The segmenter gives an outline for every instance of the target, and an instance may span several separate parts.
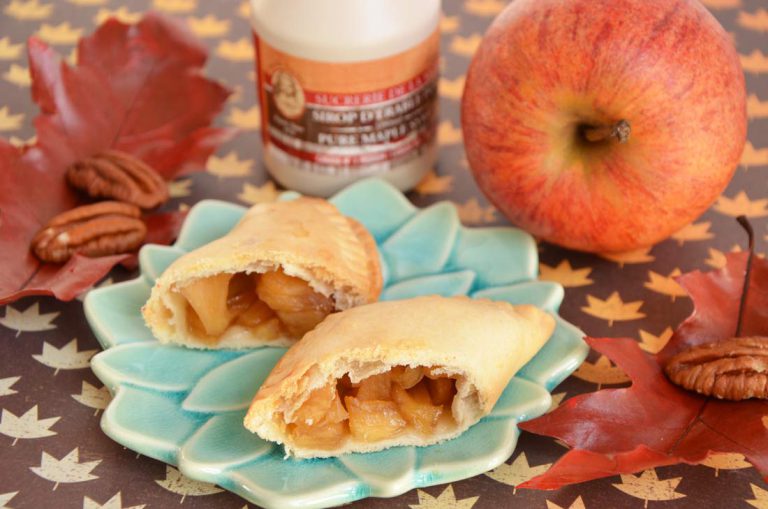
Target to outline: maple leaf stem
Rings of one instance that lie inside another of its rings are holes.
[[[735,337],[739,337],[741,333],[743,316],[749,291],[752,265],[754,253],[754,231],[749,221],[745,215],[741,215],[737,217],[738,223],[744,228],[748,236],[748,256],[746,266],[744,283],[742,289],[737,320],[737,325],[735,333]]]

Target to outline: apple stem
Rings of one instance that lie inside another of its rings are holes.
[[[631,133],[631,127],[628,121],[623,119],[611,125],[605,126],[588,126],[584,128],[582,132],[585,139],[590,142],[599,142],[604,141],[610,138],[615,138],[621,143],[626,143],[628,140]]]
[[[735,334],[735,337],[739,337],[741,333],[743,316],[746,305],[750,282],[753,257],[754,253],[754,232],[752,227],[746,216],[741,215],[736,218],[737,220],[742,227],[746,230],[748,237],[748,256],[746,264],[745,277],[740,300],[737,321],[737,326]]]

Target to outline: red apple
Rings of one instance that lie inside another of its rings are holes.
[[[747,123],[744,76],[732,40],[715,19],[697,0],[513,0],[491,25],[470,65],[462,103],[462,125],[468,160],[481,190],[512,222],[548,241],[574,249],[597,252],[625,251],[651,245],[669,236],[706,210],[727,185],[739,161],[745,141]]]

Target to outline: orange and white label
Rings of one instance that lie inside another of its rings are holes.
[[[262,132],[265,148],[293,166],[316,173],[337,174],[349,171],[364,172],[385,170],[421,155],[435,137],[436,124],[439,35],[437,31],[419,45],[403,53],[372,61],[333,64],[300,58],[279,51],[254,35],[257,54],[256,72],[262,115]]]

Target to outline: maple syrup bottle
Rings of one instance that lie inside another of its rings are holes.
[[[255,47],[257,54],[256,75],[262,118],[262,133],[265,165],[274,178],[286,187],[307,194],[328,196],[356,180],[372,176],[382,177],[403,191],[414,187],[434,164],[437,153],[436,138],[440,0],[251,0]]]

